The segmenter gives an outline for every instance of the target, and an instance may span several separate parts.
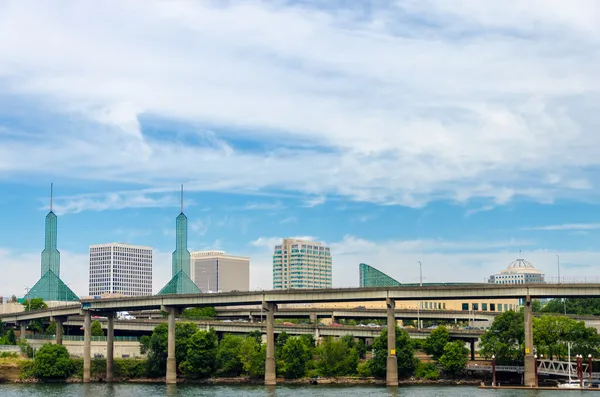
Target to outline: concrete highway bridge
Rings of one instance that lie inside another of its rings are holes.
[[[91,319],[93,315],[107,317],[107,382],[112,380],[114,325],[114,313],[121,311],[150,310],[160,310],[168,313],[168,336],[167,383],[176,383],[175,338],[175,318],[184,308],[209,306],[218,307],[253,306],[260,305],[265,313],[266,345],[267,349],[265,367],[265,385],[272,385],[276,384],[274,351],[275,315],[279,305],[311,303],[380,301],[386,304],[387,328],[392,329],[396,324],[395,301],[514,298],[524,300],[525,351],[524,380],[526,386],[535,386],[535,368],[533,350],[532,310],[531,305],[532,299],[541,298],[587,298],[600,297],[600,284],[524,284],[520,285],[479,284],[473,285],[411,286],[368,288],[258,291],[209,294],[193,294],[149,296],[82,300],[79,313],[84,317],[84,382],[90,382],[90,367]],[[5,322],[12,320],[20,324],[33,319],[52,316],[58,324],[64,323],[76,308],[65,307],[62,312],[58,309],[0,317]],[[397,387],[397,360],[395,356],[395,332],[388,332],[388,351],[386,384]],[[57,335],[57,342],[62,336]]]

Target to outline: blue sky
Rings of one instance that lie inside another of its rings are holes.
[[[521,255],[554,278],[559,254],[563,277],[599,277],[600,183],[599,176],[600,5],[594,1],[479,1],[408,0],[402,1],[343,2],[277,1],[218,2],[156,1],[105,2],[94,8],[69,0],[60,8],[34,1],[7,1],[0,5],[0,205],[4,212],[0,234],[0,295],[20,294],[37,280],[50,182],[54,182],[63,278],[79,295],[87,295],[88,245],[116,241],[155,247],[154,289],[168,282],[180,183],[185,185],[190,249],[217,249],[251,257],[251,288],[271,288],[271,248],[281,237],[308,236],[332,245],[334,286],[357,286],[359,262],[367,262],[405,283],[418,280],[418,261],[422,262],[425,281],[482,281]]]

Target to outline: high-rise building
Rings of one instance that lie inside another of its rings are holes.
[[[90,256],[89,269],[89,294],[95,296],[106,294],[121,294],[127,296],[152,295],[152,274],[153,252],[151,247],[130,245],[121,243],[109,243],[107,244],[91,245],[89,251]]]
[[[223,251],[199,251],[191,253],[191,280],[204,292],[216,292],[245,291],[249,291],[249,258],[247,257],[228,255]]]
[[[35,285],[29,289],[26,295],[21,301],[36,298],[42,298],[45,302],[74,301],[79,301],[78,297],[60,278],[60,253],[57,248],[57,239],[58,235],[57,222],[57,217],[53,210],[53,186],[51,183],[50,202],[50,210],[45,219],[45,246],[41,256],[41,277]]]
[[[181,190],[181,209],[180,213],[176,219],[176,248],[172,255],[172,279],[159,291],[158,295],[169,294],[199,293],[200,289],[194,283],[190,278],[190,253],[187,248],[187,218],[183,211],[183,184]]]
[[[296,239],[283,239],[282,244],[275,246],[273,257],[273,289],[279,289],[302,288],[331,288],[332,284],[332,262],[330,248],[322,245],[322,243]]]

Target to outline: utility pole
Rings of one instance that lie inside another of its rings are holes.
[[[421,327],[420,314],[420,310],[422,303],[422,301],[420,300],[418,305],[417,314],[417,329],[420,329]],[[420,287],[422,287],[422,266],[421,261],[418,261],[419,265],[420,279]]]

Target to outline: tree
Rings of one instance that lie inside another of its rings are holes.
[[[258,330],[254,330],[256,331],[251,331],[248,333],[248,337],[254,338],[259,346],[260,345],[262,344],[262,332]]]
[[[586,315],[600,315],[600,298],[568,298],[564,299],[560,298],[556,298],[549,301],[541,310],[541,312],[562,314],[566,312],[567,314]]]
[[[45,334],[50,335],[56,335],[57,327],[57,325],[55,321],[51,321],[45,331]]]
[[[450,339],[449,333],[446,327],[440,326],[433,330],[426,339],[424,346],[425,352],[430,355],[436,360],[440,358],[444,352],[444,348]]]
[[[64,346],[55,344],[44,344],[37,352],[34,359],[33,368],[33,373],[37,378],[46,379],[56,379],[69,377],[73,372],[74,368],[68,352]]]
[[[359,358],[364,359],[367,351],[367,347],[362,339],[360,339],[357,341],[355,340],[353,335],[344,335],[341,339],[343,342],[347,344],[349,348],[355,348],[359,354]]]
[[[464,372],[468,358],[469,350],[465,347],[463,342],[459,341],[455,341],[451,342],[448,342],[445,346],[442,354],[438,361],[443,370],[448,374],[455,377]]]
[[[46,303],[44,302],[42,298],[33,298],[29,300],[27,300],[23,303],[24,309],[24,311],[30,311],[44,309],[48,307]]]
[[[9,345],[16,345],[17,343],[17,342],[14,330],[10,328],[6,335],[6,339]]]
[[[398,373],[399,377],[405,377],[413,374],[419,361],[415,357],[413,344],[407,332],[396,327],[396,356],[398,364]],[[369,369],[372,374],[377,377],[385,377],[386,373],[386,364],[388,352],[387,345],[387,329],[382,331],[379,337],[375,338],[372,346],[374,353],[373,357],[369,362]]]
[[[431,380],[438,380],[440,377],[440,373],[438,369],[435,364],[431,363],[424,363],[420,362],[417,367],[415,371],[415,376],[420,379]]]
[[[596,329],[592,327],[586,327],[583,321],[577,321],[568,317],[560,316],[545,315],[533,319],[533,330],[534,342],[537,352],[551,358],[556,357],[561,358],[565,358],[567,354],[567,344],[572,343],[572,354],[577,354],[598,356],[600,345],[600,337]]]
[[[481,337],[480,348],[480,354],[488,359],[495,355],[497,363],[502,364],[517,364],[522,363],[523,357],[523,351],[522,347],[524,340],[524,321],[523,314],[512,311],[508,311],[503,313],[496,318],[489,330],[484,333]]]
[[[312,358],[309,347],[307,347],[299,337],[288,337],[281,351],[281,357],[283,364],[282,372],[286,378],[298,378],[305,375],[307,364]]]
[[[168,353],[168,324],[159,324],[154,330],[151,336],[148,345],[148,373],[152,376],[164,376],[166,371],[166,364]],[[176,359],[178,363],[183,362],[186,358],[191,336],[198,331],[197,325],[193,323],[179,323],[176,323],[175,333],[176,349]]]
[[[143,355],[147,353],[150,349],[150,343],[151,337],[147,335],[142,335],[139,340],[140,346],[140,353]]]
[[[195,308],[190,308],[183,310],[182,317],[190,319],[196,319],[194,320],[203,319],[208,319],[215,318],[217,313],[215,307],[193,307]]]
[[[103,331],[101,323],[97,320],[94,320],[91,324],[91,335],[94,336],[104,336],[104,331]]]
[[[255,337],[248,336],[244,340],[238,349],[238,358],[242,364],[243,372],[251,377],[256,378],[264,376],[266,352],[266,346],[258,343]]]
[[[212,329],[209,331],[198,331],[192,335],[190,339],[186,359],[181,363],[179,367],[183,374],[192,378],[204,378],[208,377],[214,372],[218,349],[218,342],[216,332]]]
[[[239,357],[239,350],[244,341],[243,337],[231,335],[226,335],[220,342],[218,346],[217,361],[217,370],[220,375],[231,376],[239,376],[243,371],[243,364]]]
[[[359,355],[356,348],[350,346],[350,344],[342,339],[336,340],[328,337],[317,349],[318,358],[316,366],[319,372],[322,376],[337,376],[352,375],[356,373],[359,360]]]

